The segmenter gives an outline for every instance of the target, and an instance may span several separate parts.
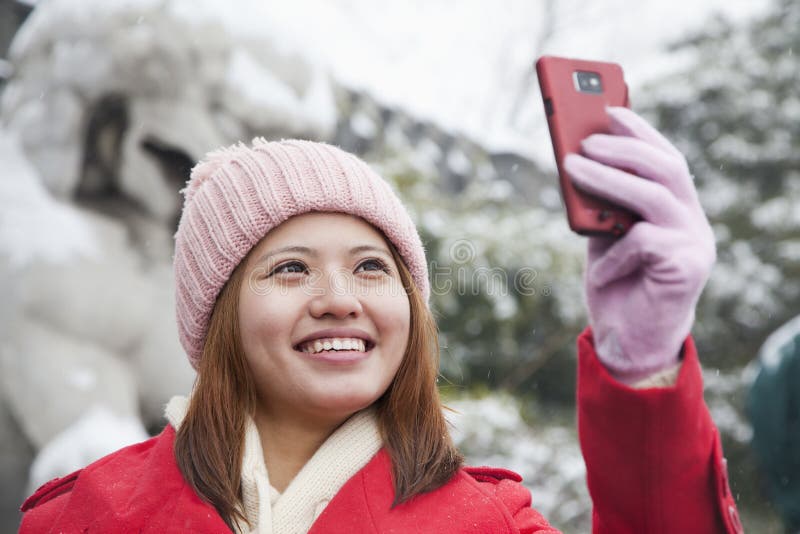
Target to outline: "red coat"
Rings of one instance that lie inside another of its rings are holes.
[[[701,376],[693,342],[686,342],[684,364],[675,388],[635,391],[615,383],[596,359],[588,330],[579,339],[578,417],[581,443],[587,463],[589,488],[594,503],[593,533],[658,533],[706,534],[742,532],[729,490],[718,435],[703,401]],[[22,533],[70,532],[215,533],[228,531],[214,508],[200,500],[182,478],[173,456],[174,430],[168,425],[159,436],[112,454],[69,476],[46,483],[23,504]],[[511,471],[488,468],[464,468],[443,487],[390,510],[393,492],[388,454],[382,450],[342,487],[313,525],[310,534],[409,533],[557,533],[531,505],[530,493],[520,483],[521,478]]]

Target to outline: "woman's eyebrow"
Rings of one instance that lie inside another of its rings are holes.
[[[349,254],[352,256],[362,252],[379,252],[391,257],[389,250],[384,247],[380,247],[372,245],[360,245],[350,249]]]
[[[263,255],[259,258],[258,263],[262,263],[271,257],[285,252],[292,252],[304,254],[310,256],[315,257],[319,254],[315,250],[308,247],[302,246],[287,246],[269,251]]]
[[[302,254],[316,258],[320,255],[316,249],[303,246],[286,246],[269,251],[259,258],[258,263],[263,263],[271,257],[286,252],[293,252]],[[359,245],[351,248],[349,251],[350,256],[352,256],[364,252],[379,252],[391,257],[389,250],[384,247],[380,247],[372,245]]]

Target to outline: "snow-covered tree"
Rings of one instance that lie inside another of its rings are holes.
[[[653,85],[647,93],[659,128],[678,144],[689,160],[704,206],[715,229],[718,245],[718,262],[698,311],[697,337],[706,361],[722,367],[742,364],[753,358],[767,334],[800,310],[800,92],[800,3],[792,0],[777,0],[771,13],[742,29],[719,19],[707,32],[675,45],[676,51],[692,47],[697,59],[687,69]]]

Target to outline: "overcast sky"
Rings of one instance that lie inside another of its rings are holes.
[[[278,36],[278,42],[290,48],[299,48],[329,66],[336,77],[349,85],[369,90],[387,104],[399,106],[419,116],[481,140],[495,148],[508,147],[537,156],[529,150],[531,137],[545,135],[539,92],[534,80],[526,81],[536,57],[542,53],[620,62],[624,68],[635,108],[637,88],[644,82],[680,64],[687,58],[663,53],[664,45],[689,31],[701,29],[713,15],[721,15],[732,20],[745,20],[764,11],[770,0],[643,0],[635,3],[628,0],[408,0],[400,2],[365,0],[296,0],[292,2],[267,2],[252,0],[241,2],[239,10],[208,8],[238,31]],[[549,18],[547,4],[552,4]]]

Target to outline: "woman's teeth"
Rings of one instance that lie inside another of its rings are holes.
[[[327,338],[325,339],[320,339],[305,343],[299,347],[302,352],[313,354],[327,350],[328,351],[332,350],[336,351],[341,350],[353,350],[362,352],[366,352],[366,344],[364,340],[356,338]]]

